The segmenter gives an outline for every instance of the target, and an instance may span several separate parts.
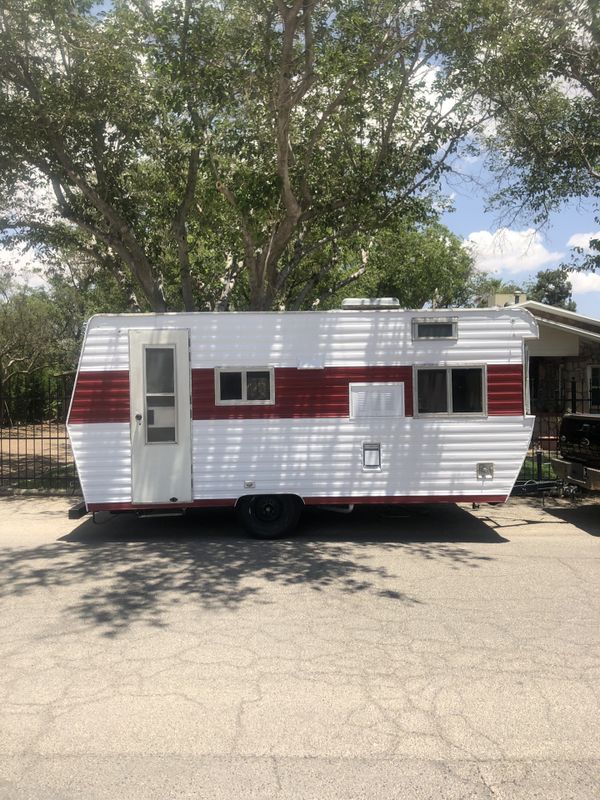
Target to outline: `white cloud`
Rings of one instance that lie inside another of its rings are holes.
[[[465,244],[470,248],[475,258],[477,269],[486,272],[506,272],[514,274],[537,270],[546,265],[557,261],[563,257],[565,253],[549,251],[545,246],[539,232],[534,229],[517,231],[506,228],[502,228],[493,233],[486,230],[470,233]]]
[[[581,294],[593,292],[600,292],[600,274],[596,273],[571,271],[569,275],[569,280],[572,285],[573,293]]]
[[[593,233],[576,233],[569,238],[567,245],[571,247],[579,247],[587,251],[591,250],[589,244],[591,239],[596,239],[600,238],[600,231]]]

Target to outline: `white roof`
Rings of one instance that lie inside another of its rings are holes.
[[[577,335],[589,341],[600,342],[600,319],[585,316],[565,309],[531,300],[509,307],[523,307],[530,311],[536,318],[539,324]],[[552,319],[545,315],[551,315],[559,319]]]

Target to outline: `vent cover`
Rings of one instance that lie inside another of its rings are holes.
[[[351,383],[349,387],[350,393],[350,418],[385,417],[403,417],[405,413],[404,408],[404,382],[394,382],[392,383]]]
[[[400,302],[398,298],[390,297],[382,297],[380,298],[347,298],[342,301],[342,309],[398,309],[400,306]]]

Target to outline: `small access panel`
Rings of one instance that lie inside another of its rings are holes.
[[[132,330],[129,334],[130,358],[130,392],[132,459],[132,502],[137,503],[179,504],[192,501],[191,419],[189,330],[152,330]]]

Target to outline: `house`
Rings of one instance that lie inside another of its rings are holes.
[[[551,452],[557,449],[559,424],[563,414],[569,412],[600,413],[600,319],[588,317],[571,311],[529,300],[523,295],[517,298],[510,295],[496,295],[489,298],[488,306],[519,306],[525,308],[535,317],[539,331],[539,339],[528,342],[529,364],[528,384],[530,411],[536,415],[533,442],[534,446]]]
[[[536,414],[574,412],[600,413],[600,319],[591,318],[571,311],[527,300],[519,305],[528,309],[537,320],[539,328],[539,339],[529,342],[529,382],[531,410]]]

